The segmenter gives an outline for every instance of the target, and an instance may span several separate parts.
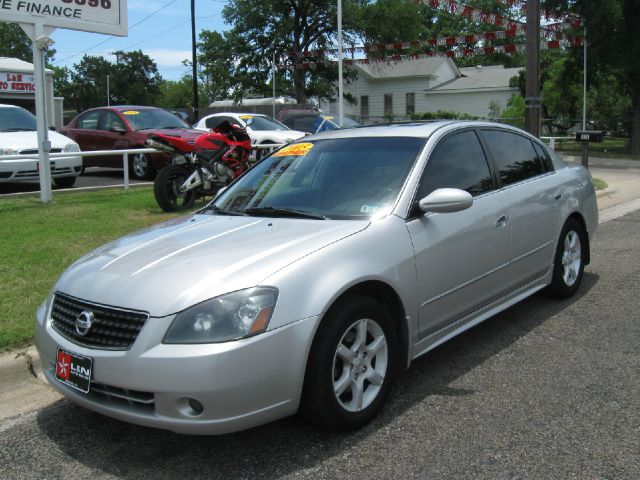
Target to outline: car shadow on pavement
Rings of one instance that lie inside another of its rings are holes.
[[[359,431],[340,433],[326,431],[310,426],[295,416],[246,431],[222,436],[184,436],[165,431],[131,425],[97,414],[62,400],[42,410],[37,417],[38,426],[62,454],[61,462],[71,462],[68,469],[77,471],[78,464],[121,478],[132,479],[219,478],[224,479],[247,478],[279,478],[286,475],[312,477],[315,468],[350,449],[384,429],[401,429],[404,415],[415,415],[412,409],[426,406],[427,415],[431,415],[429,407],[435,396],[462,397],[476,394],[474,390],[452,386],[458,379],[485,362],[492,359],[536,328],[585,296],[598,282],[599,276],[585,271],[581,289],[569,300],[557,300],[535,295],[459,336],[414,361],[410,369],[400,374],[388,403],[376,420]],[[383,462],[384,451],[372,451],[368,454],[377,462]],[[453,414],[433,409],[433,416]],[[427,419],[430,424],[438,424],[438,419]]]

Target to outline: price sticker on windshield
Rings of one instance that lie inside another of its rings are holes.
[[[286,146],[274,153],[273,156],[301,156],[305,155],[313,148],[313,144],[307,142],[305,143],[298,143]]]
[[[125,111],[121,113],[124,115],[138,115],[141,113],[138,111],[128,110],[130,111]]]

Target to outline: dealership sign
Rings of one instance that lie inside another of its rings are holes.
[[[127,15],[126,0],[0,0],[0,20],[28,24],[40,24],[53,27],[123,36],[127,36]]]
[[[20,93],[29,92],[35,92],[36,89],[35,84],[34,76],[30,74],[18,73],[0,73],[0,92]]]

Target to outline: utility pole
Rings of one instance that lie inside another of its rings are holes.
[[[195,0],[191,0],[191,23],[192,45],[192,74],[193,82],[192,86],[193,92],[193,120],[195,124],[199,119],[199,109],[198,90],[197,67],[196,39],[195,20]]]
[[[527,10],[526,29],[526,76],[525,99],[525,130],[538,138],[540,134],[541,101],[540,96],[539,65],[540,18],[539,11],[539,0],[528,0],[526,6]]]

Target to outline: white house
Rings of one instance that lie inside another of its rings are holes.
[[[518,93],[518,89],[509,87],[509,79],[519,73],[520,68],[506,69],[502,66],[458,68],[449,57],[428,57],[409,61],[364,63],[360,61],[355,62],[354,67],[358,77],[349,83],[345,82],[344,92],[351,95],[356,101],[355,105],[344,101],[344,113],[367,123],[383,120],[390,117],[397,119],[405,118],[413,113],[430,112],[441,110],[459,112],[481,117],[488,116],[490,103],[495,100],[503,109],[510,96]],[[321,102],[320,107],[326,113],[337,114],[337,104],[334,98],[331,102]]]

